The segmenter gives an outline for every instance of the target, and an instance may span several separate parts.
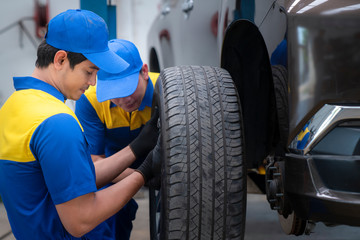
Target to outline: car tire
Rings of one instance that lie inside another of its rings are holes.
[[[201,66],[180,66],[165,69],[160,75],[155,87],[154,104],[159,107],[161,132],[162,160],[161,187],[159,191],[150,190],[150,203],[151,239],[177,239],[243,239],[244,235],[246,210],[246,169],[244,157],[244,146],[241,110],[236,88],[228,72],[221,68]]]
[[[282,154],[286,151],[289,134],[289,114],[288,91],[288,85],[287,70],[284,66],[280,65],[272,65],[272,72],[274,87],[276,103],[277,115],[278,120],[279,136],[279,141],[277,150]]]

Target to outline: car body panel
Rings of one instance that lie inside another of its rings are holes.
[[[288,47],[289,55],[291,59],[289,62],[289,81],[291,93],[290,96],[290,129],[293,133],[291,135],[297,134],[302,127],[306,123],[316,110],[326,103],[341,103],[346,102],[359,103],[360,84],[358,82],[360,78],[360,57],[356,53],[360,53],[360,9],[348,10],[350,6],[359,6],[360,1],[338,1],[334,0],[325,2],[306,11],[306,5],[302,8],[296,7],[290,8],[288,20],[288,38],[290,43]]]
[[[216,12],[218,1],[212,1],[200,0],[194,1],[194,7],[186,14],[182,9],[182,5],[188,1],[181,0],[175,1],[171,1],[164,1],[161,7],[163,9],[168,9],[166,14],[160,14],[156,19],[157,25],[149,31],[148,46],[156,46],[156,49],[162,57],[160,59],[161,69],[177,65],[192,64],[196,64],[200,62],[204,62],[204,65],[214,66],[218,58],[217,51],[208,51],[208,49],[213,49],[216,44],[216,37],[211,31],[211,20]],[[203,5],[206,3],[207,7],[200,7],[199,2]],[[189,25],[195,26],[192,28],[188,28]],[[192,49],[186,49],[189,45]],[[207,58],[203,59],[204,54]],[[196,35],[195,41],[193,35]]]

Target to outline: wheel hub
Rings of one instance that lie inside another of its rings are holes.
[[[291,209],[288,201],[284,192],[284,184],[283,184],[285,176],[285,172],[284,161],[281,161],[281,158],[277,158],[275,162],[274,157],[268,157],[268,163],[266,167],[266,189],[267,199],[270,204],[271,210],[276,210],[282,215],[286,217],[291,213]]]

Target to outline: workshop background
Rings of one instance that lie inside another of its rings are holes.
[[[143,61],[147,63],[146,43],[146,39],[149,28],[158,11],[158,3],[162,0],[60,0],[15,0],[11,1],[1,1],[0,16],[0,70],[1,74],[0,85],[0,108],[14,90],[12,80],[13,76],[21,76],[30,75],[34,69],[36,57],[36,50],[43,37],[45,26],[48,20],[60,13],[68,9],[74,9],[79,8],[91,10],[104,18],[108,25],[110,38],[122,38],[134,42],[138,48]],[[73,107],[73,103],[69,102],[68,104]]]

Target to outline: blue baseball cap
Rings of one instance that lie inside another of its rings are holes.
[[[80,53],[82,54],[99,68],[111,73],[117,73],[126,69],[130,65],[116,54],[109,49],[108,44],[108,29],[104,20],[96,14],[88,10],[70,9],[57,15],[48,23],[48,30],[45,36],[47,44],[59,49],[71,52]]]
[[[99,102],[102,102],[110,99],[126,97],[134,93],[138,85],[140,71],[143,65],[139,52],[135,45],[131,42],[126,40],[120,39],[114,39],[109,41],[109,48],[131,65],[125,70],[119,73],[113,74],[105,71],[101,69],[98,72],[98,76],[96,90],[97,98]]]

